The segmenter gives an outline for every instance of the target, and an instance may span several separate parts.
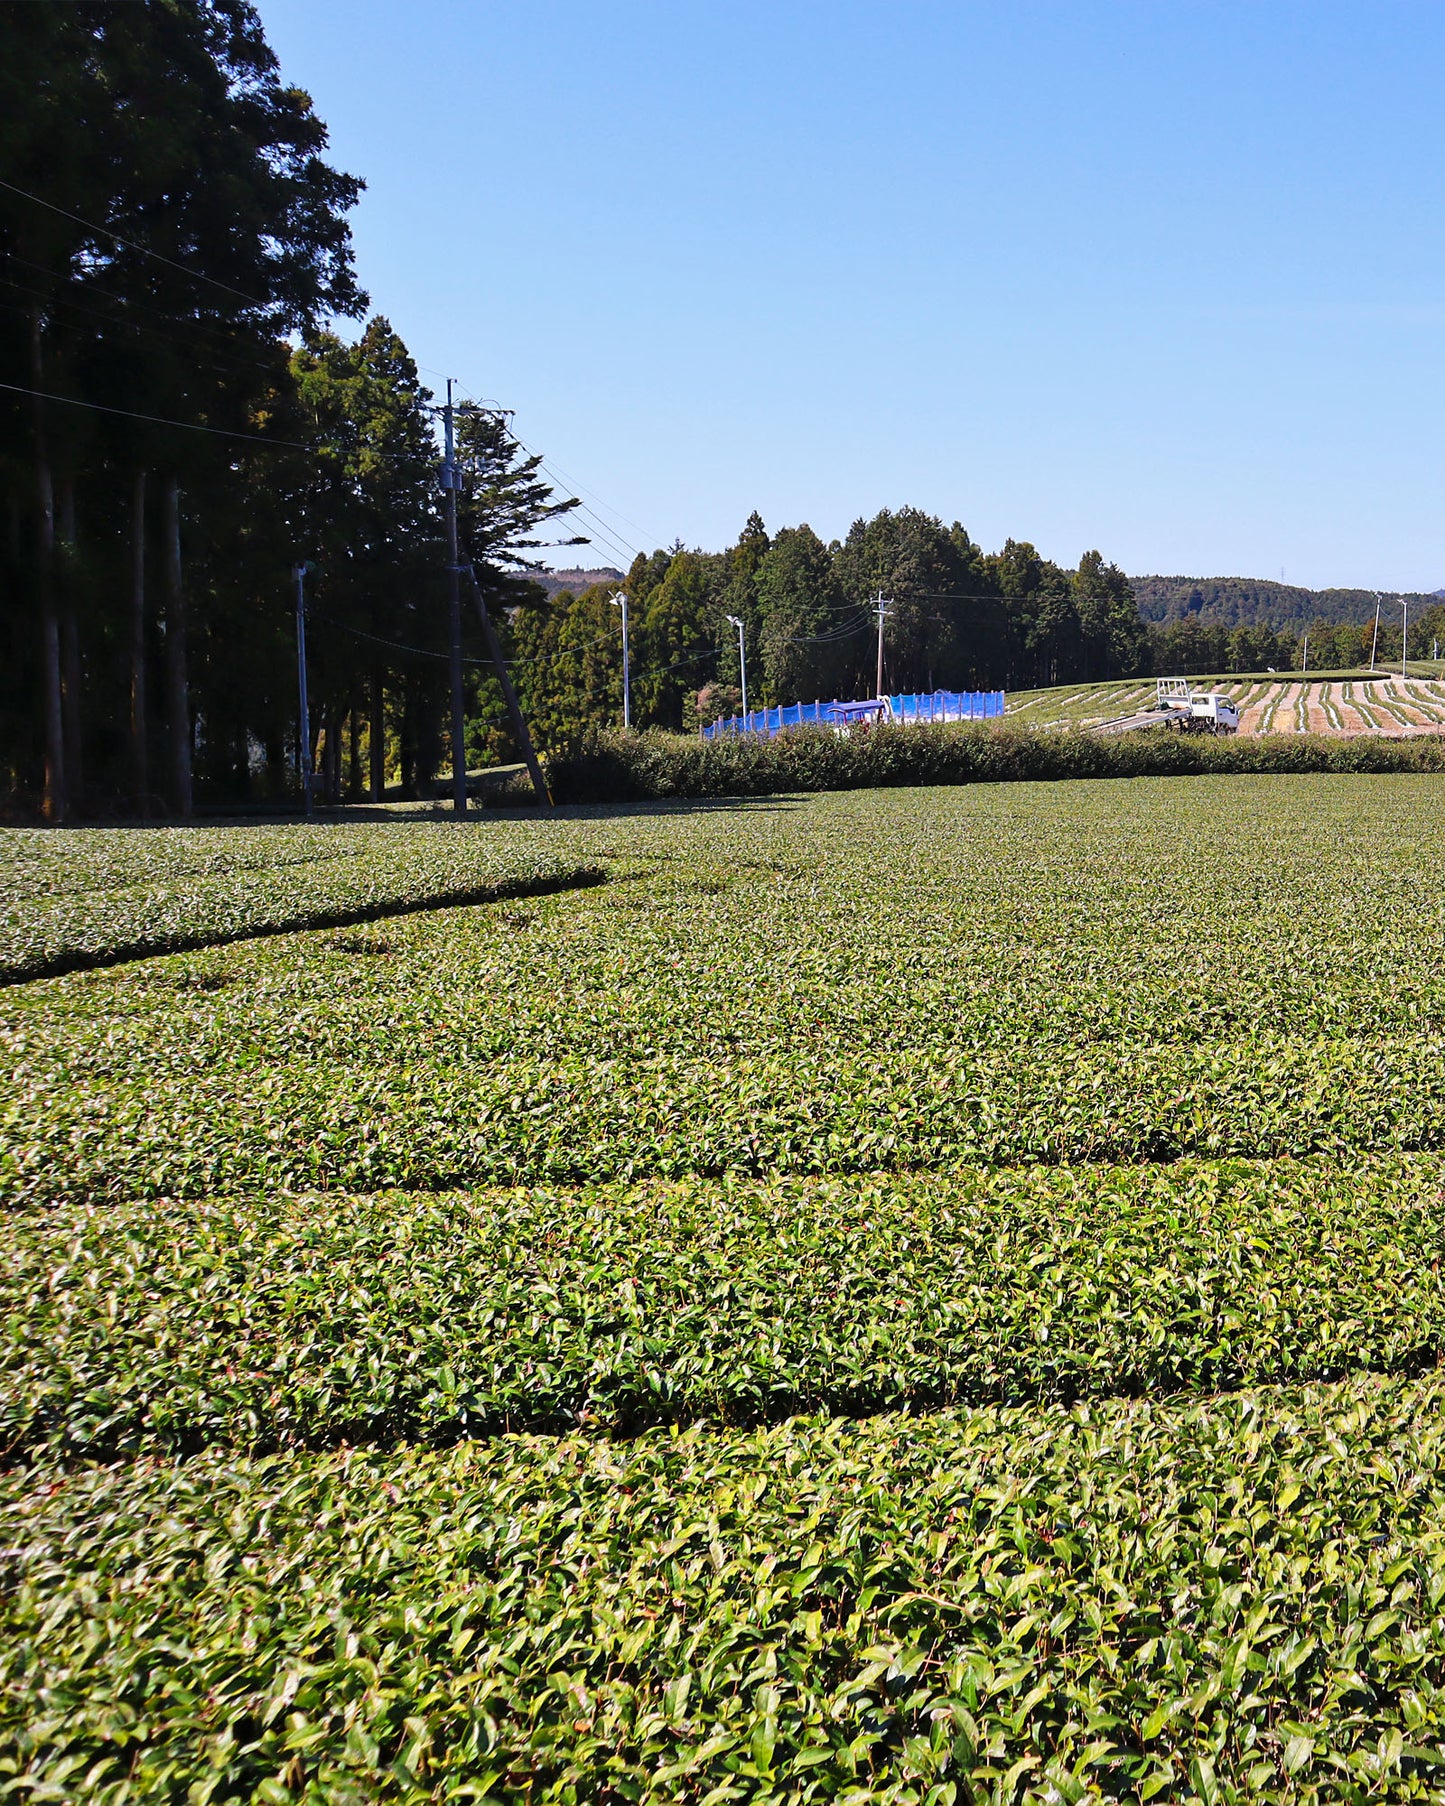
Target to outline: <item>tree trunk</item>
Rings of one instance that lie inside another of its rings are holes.
[[[41,640],[41,677],[44,726],[44,814],[53,823],[63,823],[69,812],[64,757],[59,620],[56,611],[54,558],[55,540],[55,517],[53,488],[45,431],[44,403],[38,394],[35,400],[35,445],[38,504],[37,586],[39,597]],[[32,312],[32,373],[36,390],[44,389],[42,321],[38,308]]]
[[[132,781],[139,813],[142,819],[148,819],[150,810],[148,761],[148,707],[147,703],[145,537],[147,473],[139,469],[134,475],[132,501],[132,581],[130,631],[130,741]]]
[[[370,799],[378,804],[384,800],[386,769],[385,750],[384,680],[380,668],[374,671],[371,682],[369,744],[370,766]]]
[[[268,801],[282,797],[286,792],[289,770],[283,734],[270,729],[267,733],[264,744],[265,768],[265,793]]]
[[[63,704],[62,721],[67,788],[72,809],[82,809],[84,787],[82,753],[81,665],[76,604],[76,538],[74,480],[67,474],[58,484],[57,536],[61,550],[59,565],[60,589],[60,630]]]
[[[340,772],[341,716],[339,710],[333,706],[326,711],[326,740],[324,761],[326,801],[333,806],[340,802]]]
[[[167,480],[165,491],[165,535],[167,578],[166,631],[165,636],[168,728],[171,750],[171,783],[173,812],[184,821],[192,816],[192,742],[187,670],[186,611],[180,538],[179,481],[174,475]]]
[[[361,714],[359,689],[354,685],[348,719],[349,729],[349,767],[347,789],[348,800],[360,799],[362,791],[361,738]]]
[[[434,783],[441,760],[442,747],[441,698],[430,684],[423,682],[418,685],[417,743],[418,775],[418,797],[431,801],[434,791]]]
[[[415,786],[417,769],[416,740],[417,697],[415,680],[409,677],[405,682],[399,746],[400,782],[403,795],[412,799],[416,794]]]
[[[238,719],[234,722],[230,736],[231,746],[231,782],[234,793],[238,800],[249,801],[251,793],[251,770],[249,733],[244,722]]]

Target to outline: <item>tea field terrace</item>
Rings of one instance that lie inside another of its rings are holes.
[[[1332,672],[1221,674],[1190,677],[1196,691],[1219,691],[1234,700],[1241,710],[1241,734],[1407,737],[1445,732],[1445,663],[1412,660],[1408,677],[1383,669]],[[1005,716],[1013,725],[1060,729],[1087,729],[1151,706],[1155,697],[1155,680],[1135,679],[1010,693]]]
[[[1425,777],[1205,778],[830,795],[485,821],[449,832],[447,884],[546,885],[449,906],[433,875],[417,911],[255,939],[212,902],[225,835],[186,872],[128,864],[162,845],[78,834],[9,842],[31,944],[92,965],[2,993],[10,1088],[0,1129],[6,1309],[0,1759],[20,1785],[89,1798],[833,1800],[1441,1798],[1445,1689],[1439,1200],[1445,1191],[1438,781]],[[384,823],[346,848],[404,903],[409,843],[434,863],[437,826]],[[207,946],[144,958],[136,930],[158,885],[183,933],[188,887]],[[326,845],[275,829],[281,856]]]

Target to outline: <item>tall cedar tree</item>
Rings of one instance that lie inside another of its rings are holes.
[[[6,402],[11,521],[4,661],[40,708],[21,709],[5,750],[14,789],[40,780],[52,820],[81,804],[79,750],[89,735],[104,750],[125,722],[132,774],[147,764],[154,723],[135,709],[135,652],[163,655],[164,682],[141,690],[164,699],[166,789],[175,812],[190,812],[192,750],[213,698],[192,691],[190,645],[201,630],[193,555],[215,497],[232,486],[241,432],[262,435],[286,371],[279,334],[311,327],[322,314],[359,311],[346,216],[361,186],[323,161],[326,134],[306,95],[284,85],[253,8],[241,0],[150,0],[123,6],[81,3],[62,7],[4,6],[6,57],[0,60],[0,161],[15,189],[0,190],[0,280],[6,305],[0,330],[0,370],[38,391],[182,423],[174,428],[36,398]],[[103,598],[133,585],[141,619],[117,635]]]

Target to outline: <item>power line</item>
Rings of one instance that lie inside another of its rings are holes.
[[[576,488],[588,495],[609,513],[615,516],[636,530],[645,539],[654,537],[643,527],[606,502],[598,495],[580,483],[567,477],[566,473],[553,462],[552,470],[563,479],[564,486]]]
[[[69,405],[189,431],[257,442],[270,446],[314,452],[315,448],[302,443],[275,439],[265,435],[217,428],[158,417],[128,409],[50,394],[12,383],[0,382],[1,389],[64,405]]]
[[[308,608],[308,617],[313,621],[318,621],[359,638],[420,657],[436,659],[447,659],[450,654],[397,641],[359,628],[351,624],[318,612],[313,608]],[[490,664],[489,660],[468,658],[463,661],[472,664]]]
[[[476,400],[468,385],[471,404],[480,407],[492,406],[494,411],[506,414],[509,420],[508,431],[515,444],[528,455],[538,459],[538,467],[558,489],[573,488],[591,496],[606,512],[627,519],[584,485],[572,481],[563,472],[520,438],[511,422],[514,411]],[[614,554],[621,557],[625,548],[634,558],[642,554],[623,534],[579,500],[578,512],[594,522],[597,530]],[[627,522],[647,538],[645,531],[634,522]]]
[[[805,636],[793,636],[782,642],[788,644],[826,644],[854,637],[870,628],[872,621],[871,611],[865,611],[856,615],[852,623],[835,629],[828,633]]]
[[[266,303],[229,285],[125,238],[111,229],[94,223],[9,182],[0,180],[0,187],[18,195],[73,221],[141,255],[149,257],[177,271],[243,300],[250,306],[265,310],[274,303]]]
[[[172,339],[180,332],[196,333],[202,339],[222,338],[221,331],[117,294],[111,290],[50,271],[25,259],[12,258],[16,262],[58,281],[77,285],[86,295],[114,301],[124,314],[88,306],[67,296],[21,283],[11,276],[0,276],[0,282],[49,306],[59,306],[110,326]],[[275,376],[284,365],[268,364],[233,349],[219,351],[212,345],[202,345],[206,354]],[[124,315],[136,311],[149,313],[160,324],[150,324]]]
[[[537,458],[539,467],[557,487],[578,489],[587,494],[610,515],[626,521],[645,537],[649,537],[645,530],[605,502],[599,495],[571,479],[555,463],[551,463],[522,440],[511,423],[514,419],[514,410],[478,400],[471,396],[469,384],[469,398],[476,407],[487,407],[508,416],[508,430],[515,443],[530,456]],[[579,510],[596,520],[607,538],[631,551],[635,557],[640,551],[623,534],[612,528],[592,510],[579,503]]]
[[[588,524],[591,536],[586,543],[604,542],[600,548],[625,564],[639,555],[638,550],[591,508],[574,496],[575,511],[582,517],[578,524]],[[510,424],[513,411],[480,401],[469,390],[465,399],[466,404],[482,410],[507,415],[509,422],[507,431],[514,444],[529,457],[536,459],[538,469],[556,489],[564,491],[572,487],[581,487],[567,482],[559,472],[549,466],[544,457],[520,439]],[[417,369],[433,374],[441,374],[426,366],[417,363]]]
[[[579,503],[577,513],[583,517],[578,524],[588,525],[591,533],[605,542],[601,549],[609,552],[625,564],[632,562],[627,553],[602,522],[584,505]],[[543,468],[544,473],[550,478],[552,474]],[[632,557],[638,556],[634,551]]]

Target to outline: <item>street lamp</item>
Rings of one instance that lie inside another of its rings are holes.
[[[748,715],[745,651],[744,623],[741,618],[728,614],[725,619],[738,630],[742,703],[742,712],[745,722]]]
[[[629,643],[628,630],[628,600],[626,592],[619,590],[609,598],[612,605],[619,607],[621,611],[624,691],[623,701],[624,717],[623,724],[625,730],[631,728]]]
[[[301,561],[292,566],[296,587],[296,613],[300,774],[302,782],[304,815],[309,818],[313,812],[313,799],[306,637],[305,577],[316,567],[309,561]]]

